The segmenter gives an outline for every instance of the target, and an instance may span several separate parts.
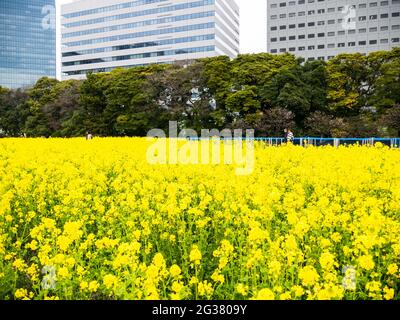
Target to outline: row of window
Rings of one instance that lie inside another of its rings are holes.
[[[118,51],[150,47],[157,46],[170,45],[182,43],[211,40],[215,39],[215,34],[209,34],[207,35],[203,35],[170,39],[158,40],[145,42],[108,47],[85,50],[69,52],[62,53],[63,58],[64,57],[77,56],[81,55],[94,54],[106,52]]]
[[[287,14],[285,13],[279,15],[280,20],[281,19],[296,17],[296,13],[295,12]],[[372,15],[369,15],[369,20],[376,20],[378,17],[377,13]],[[390,15],[393,17],[400,17],[400,12],[394,12]],[[360,21],[365,21],[367,20],[367,16],[361,16],[357,18]],[[302,11],[297,13],[298,17],[307,15],[305,11]],[[389,18],[389,13],[385,13],[380,15],[382,19],[383,18]],[[270,16],[271,20],[275,20],[278,19],[278,15],[272,15]],[[315,10],[310,10],[309,12],[308,10],[308,15],[313,15],[315,14]],[[338,20],[342,20],[344,19],[340,19]],[[333,21],[335,20],[331,20],[329,21]],[[323,10],[325,9],[320,9]]]
[[[154,3],[165,2],[169,0],[137,0],[139,1],[134,1],[103,7],[85,10],[68,14],[64,14],[63,17],[68,18],[72,18],[81,16],[94,14],[108,12],[118,10],[135,7],[138,6],[152,4]]]
[[[92,69],[81,70],[77,70],[65,72],[62,72],[62,76],[63,76],[84,75],[90,73],[99,73],[110,72],[115,69],[118,68],[125,68],[138,67],[142,67],[147,66],[153,64],[151,63],[147,63],[145,64],[138,64],[130,65],[119,67],[96,68]],[[160,62],[156,64],[167,64],[171,62],[169,62]]]
[[[78,46],[94,44],[99,43],[109,42],[122,40],[135,38],[139,38],[153,36],[167,34],[184,32],[203,29],[207,29],[214,28],[216,23],[211,22],[207,23],[192,25],[188,25],[179,27],[175,27],[162,29],[153,30],[119,35],[93,39],[84,40],[66,43],[63,45],[70,46]]]
[[[122,14],[111,16],[92,19],[70,23],[63,25],[67,28],[93,24],[125,19],[148,15],[160,14],[168,12],[175,11],[204,6],[213,5],[215,2],[215,0],[203,0],[201,1],[191,2],[175,5],[150,9]]]
[[[313,22],[303,23],[295,24],[283,25],[279,26],[279,30],[294,29],[301,28],[305,28],[307,24],[308,27],[323,26],[325,25],[325,21],[318,21],[317,23]],[[276,31],[278,30],[278,26],[271,26],[269,31]],[[397,30],[399,25],[393,25],[392,28],[393,30]],[[333,25],[335,20],[332,20],[333,22],[328,21],[328,25]],[[350,31],[349,29],[349,33],[355,33],[355,29],[351,29]],[[380,28],[385,28],[383,29],[388,30],[388,26],[383,26]],[[366,30],[366,28],[361,28],[358,30]],[[340,23],[339,20],[338,23]],[[344,30],[343,33],[344,35]]]
[[[199,47],[195,48],[181,49],[172,50],[168,50],[153,52],[149,52],[145,53],[120,56],[94,59],[77,61],[71,62],[67,62],[63,63],[63,67],[70,66],[82,65],[91,64],[118,61],[149,58],[156,57],[168,56],[194,53],[210,51],[210,47]]]
[[[205,46],[203,47],[199,47],[180,49],[168,50],[152,52],[137,54],[127,55],[123,56],[109,57],[98,59],[84,60],[71,62],[67,62],[63,63],[63,67],[69,66],[82,65],[98,63],[103,63],[108,62],[129,60],[136,59],[140,59],[156,57],[171,56],[179,55],[184,54],[189,54],[205,52],[215,51],[215,46]]]
[[[297,47],[298,52],[299,51],[303,51],[308,50],[313,50],[317,49],[320,50],[328,48],[328,49],[332,49],[336,47],[338,48],[342,48],[346,47],[346,42],[342,42],[337,44],[337,46],[333,43],[325,45],[323,44],[317,45],[301,46]],[[373,40],[365,41],[367,40],[358,41],[358,47],[359,46],[366,46],[367,44],[372,45],[378,45],[378,41],[379,40]],[[296,47],[289,47],[288,49],[284,48],[280,48],[279,51],[281,53],[288,52],[286,51],[292,52],[296,51]],[[398,38],[392,38],[391,41],[392,44],[399,44],[400,42],[400,38],[396,37]],[[380,39],[379,44],[388,44],[390,43],[389,39]],[[355,47],[357,44],[355,41],[351,41],[353,42],[347,42],[347,47]],[[271,49],[270,52],[273,53],[278,53],[278,49]]]
[[[189,14],[181,15],[179,16],[154,19],[132,23],[107,27],[92,29],[81,31],[74,32],[63,34],[62,38],[67,38],[80,36],[98,33],[109,32],[119,30],[127,29],[131,29],[153,25],[168,23],[176,22],[180,21],[197,19],[215,16],[215,11],[207,11],[209,12],[204,12]]]
[[[346,31],[344,30],[340,30],[336,32],[334,31],[330,31],[326,33],[324,32],[317,33],[318,37],[325,37],[325,33],[328,36],[332,36],[339,35],[337,36],[346,35]],[[379,27],[370,27],[368,30],[370,32],[377,32]],[[368,28],[360,28],[359,30],[358,28],[358,33],[363,34],[361,33],[366,33]],[[381,31],[387,31],[389,30],[389,26],[381,26],[379,29]],[[391,30],[400,30],[400,25],[392,25]],[[347,30],[347,34],[356,34],[356,30],[354,29],[349,29],[351,30]],[[277,41],[278,37],[272,37],[271,40],[272,42]],[[289,36],[289,40],[296,40],[295,36]],[[316,36],[313,34],[309,34],[309,38],[313,38]],[[305,35],[301,35],[302,38],[299,35],[299,39],[303,39],[305,39]]]
[[[288,3],[284,2],[279,3],[280,8],[288,6],[295,6],[297,1],[289,1]],[[385,6],[389,5],[389,0],[384,0],[386,1],[380,1],[380,6]],[[367,8],[367,3],[363,3],[358,5],[359,9],[366,8]],[[378,2],[371,2],[370,4],[369,2],[369,7],[376,7],[378,6]],[[298,5],[305,4],[306,2],[305,0],[299,0],[297,3]],[[400,4],[400,0],[391,0],[392,4]],[[275,3],[270,5],[271,8],[278,8],[278,5],[279,4]],[[317,1],[313,0],[308,0],[307,2],[309,3],[314,3]],[[316,2],[324,2],[324,0],[319,0]],[[353,7],[357,7],[354,4]]]

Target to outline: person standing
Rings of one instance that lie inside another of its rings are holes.
[[[284,131],[285,133],[285,139],[287,143],[293,143],[294,139],[294,135],[292,131],[291,130],[286,128]]]

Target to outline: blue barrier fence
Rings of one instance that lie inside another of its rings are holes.
[[[379,142],[384,145],[394,148],[400,148],[400,138],[329,138],[307,137],[301,137],[293,139],[293,144],[303,146],[311,145],[316,146],[324,146],[329,145],[337,147],[341,145],[357,145],[372,146]],[[279,137],[257,137],[251,138],[243,137],[242,140],[251,140],[263,142],[271,146],[277,146],[286,143],[286,139]],[[192,137],[188,140],[201,140],[204,138],[196,138]],[[221,140],[233,140],[238,138],[229,139],[221,137]]]

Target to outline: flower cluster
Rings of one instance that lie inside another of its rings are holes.
[[[151,165],[145,160],[150,141],[137,138],[108,138],[89,141],[79,139],[0,139],[0,267],[1,299],[286,299],[400,299],[400,152],[389,148],[368,146],[305,148],[293,146],[267,147],[261,143],[255,143],[255,171],[249,176],[237,176],[234,166],[228,164],[208,165]]]

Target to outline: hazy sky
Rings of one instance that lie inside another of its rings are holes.
[[[241,35],[241,47],[240,49],[241,53],[251,53],[266,52],[266,0],[236,0],[236,1],[240,7],[241,21],[240,20],[241,25],[240,29]],[[60,4],[72,2],[72,0],[56,0],[59,9]],[[60,41],[58,36],[58,44]],[[58,61],[58,65],[60,65],[60,61]],[[60,10],[57,11],[60,13]]]

